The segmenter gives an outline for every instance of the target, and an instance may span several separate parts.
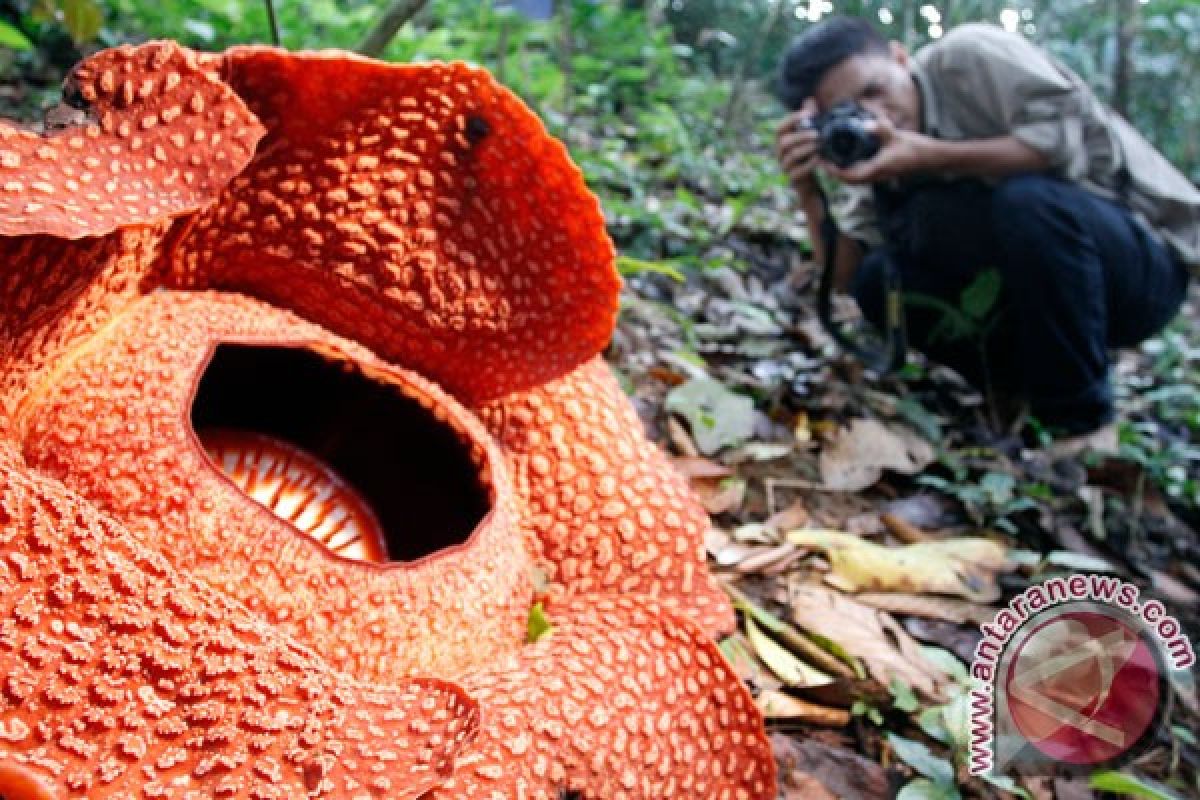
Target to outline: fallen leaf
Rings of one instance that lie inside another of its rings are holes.
[[[767,720],[796,720],[829,727],[843,727],[849,724],[850,718],[849,711],[809,702],[778,691],[763,691],[756,699],[756,703]]]
[[[781,780],[785,790],[791,785],[790,776],[796,772],[814,778],[830,793],[839,798],[853,798],[857,800],[886,800],[895,796],[887,772],[877,763],[858,754],[848,747],[831,745],[811,737],[802,740],[779,733],[771,735],[772,749],[780,766]],[[807,798],[807,794],[794,796]]]
[[[747,574],[767,571],[782,562],[788,561],[800,555],[796,547],[788,542],[774,547],[758,548],[758,552],[749,556],[734,566],[737,571]]]
[[[971,624],[963,625],[940,620],[917,617],[905,617],[902,623],[906,631],[919,641],[936,644],[939,648],[949,651],[959,658],[969,663],[973,658],[974,652],[982,636],[979,626]]]
[[[817,586],[802,585],[791,588],[790,599],[793,622],[801,628],[834,641],[848,653],[863,662],[871,676],[886,686],[897,680],[905,683],[925,698],[939,701],[943,700],[949,677],[925,656],[920,645],[887,613],[875,610],[837,592]]]
[[[808,523],[810,515],[806,507],[802,501],[797,500],[786,508],[774,513],[764,522],[764,526],[778,532],[786,531],[802,527]]]
[[[995,609],[985,605],[940,596],[885,592],[868,592],[856,594],[855,599],[874,608],[896,614],[925,617],[963,624],[981,625],[992,621],[996,613]]]
[[[708,513],[714,515],[728,513],[736,513],[741,507],[745,499],[747,485],[745,480],[730,477],[721,479],[692,479],[691,487]]]
[[[673,467],[688,480],[699,479],[721,479],[730,477],[735,474],[729,467],[706,458],[699,456],[682,456],[671,459]]]
[[[781,795],[782,800],[838,800],[816,778],[798,770],[793,770],[790,775],[786,776]]]
[[[740,679],[752,687],[756,687],[764,691],[773,691],[781,688],[782,684],[762,663],[755,655],[751,644],[741,632],[736,632],[720,641],[719,646],[724,656]]]
[[[992,602],[1001,596],[995,573],[1013,568],[1002,545],[984,538],[959,538],[894,547],[884,547],[844,532],[823,530],[799,530],[790,532],[787,537],[793,544],[823,550],[830,562],[833,570],[826,580],[848,591],[875,590],[958,595],[977,602]]]
[[[553,625],[545,613],[542,602],[537,602],[530,609],[527,621],[527,643],[533,644],[553,632]]]
[[[1166,787],[1142,777],[1122,772],[1112,770],[1093,773],[1089,779],[1089,785],[1092,789],[1151,800],[1178,800],[1179,796]]]
[[[750,523],[736,527],[732,534],[735,540],[742,543],[750,543],[775,545],[781,541],[780,535],[775,531],[760,523]]]
[[[886,738],[896,755],[906,764],[935,783],[944,786],[954,784],[954,767],[948,760],[936,755],[924,744],[889,732]]]
[[[852,421],[849,427],[839,432],[831,445],[824,448],[817,459],[823,486],[826,490],[856,491],[869,487],[881,478],[884,468],[911,475],[921,471],[934,460],[935,454],[932,446],[917,434],[907,429],[890,428],[875,419],[860,418]]]
[[[899,516],[884,512],[880,517],[881,521],[891,534],[905,544],[914,544],[931,540],[929,535],[916,526]]]
[[[717,527],[713,526],[707,529],[704,535],[705,548],[708,554],[715,559],[721,550],[733,542],[732,536],[726,531]]]
[[[712,455],[723,448],[739,444],[750,438],[754,432],[754,406],[752,398],[729,391],[723,384],[711,379],[694,379],[671,390],[666,396],[665,407],[667,411],[678,414],[687,420],[692,438],[700,452],[705,455]]]
[[[759,462],[770,461],[782,458],[790,454],[795,446],[789,442],[749,442],[731,451],[724,457],[729,464],[739,464],[747,462]]]
[[[905,785],[896,795],[896,800],[961,800],[961,795],[953,784],[940,784],[925,778],[918,778]]]
[[[759,629],[752,619],[746,618],[746,634],[757,655],[770,670],[786,685],[793,688],[808,688],[832,684],[835,680],[830,676],[805,663],[784,647]]]
[[[795,440],[799,443],[804,444],[812,441],[813,435],[808,415],[804,410],[797,413],[793,426],[793,433]]]
[[[683,453],[685,457],[699,457],[699,449],[684,425],[673,416],[668,416],[666,422],[667,433],[671,443],[679,453]]]
[[[1045,556],[1044,563],[1078,572],[1101,573],[1117,573],[1118,571],[1112,563],[1103,558],[1089,554],[1064,551],[1054,551]]]

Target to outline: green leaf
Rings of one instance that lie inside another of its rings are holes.
[[[697,446],[703,455],[712,455],[724,447],[737,445],[749,439],[754,434],[754,404],[751,398],[729,391],[719,382],[709,379],[694,379],[671,390],[666,397],[665,406],[667,411],[679,414],[688,421]]]
[[[549,634],[553,631],[553,626],[545,613],[542,603],[538,602],[530,609],[527,622],[527,643],[535,643]]]
[[[1144,798],[1148,800],[1179,800],[1178,796],[1160,785],[1143,778],[1116,771],[1104,771],[1092,774],[1089,781],[1090,788],[1122,795]]]
[[[881,727],[884,723],[884,718],[881,712],[876,708],[861,700],[855,700],[850,711],[855,716],[864,716],[871,722],[877,726]]]
[[[954,784],[940,784],[924,778],[919,778],[905,785],[896,796],[896,800],[961,800],[961,796]]]
[[[1032,800],[1032,795],[1025,789],[1017,784],[1014,779],[1006,775],[995,775],[989,773],[981,776],[985,781],[998,788],[1025,800]]]
[[[918,725],[922,731],[935,740],[943,744],[951,744],[953,739],[944,722],[942,705],[923,709],[916,719]]]
[[[679,283],[684,283],[686,279],[683,273],[678,266],[670,261],[649,261],[623,255],[617,257],[617,267],[620,274],[628,276],[643,273],[651,273],[664,275]]]
[[[924,657],[958,682],[965,685],[971,681],[967,668],[959,658],[946,649],[934,646],[922,645],[920,649]]]
[[[1181,725],[1174,725],[1170,728],[1173,734],[1182,741],[1193,746],[1198,745],[1198,739],[1196,734]]]
[[[1002,285],[1002,280],[998,271],[994,269],[987,269],[977,275],[971,284],[960,294],[960,305],[963,312],[975,321],[981,321],[995,306],[999,298]]]
[[[922,743],[899,736],[889,732],[887,738],[897,756],[916,771],[932,780],[936,784],[954,787],[954,769],[952,764],[945,759],[935,755]]]
[[[893,699],[893,704],[896,709],[906,713],[911,713],[917,710],[919,706],[918,700],[911,686],[910,686],[898,678],[893,678],[888,687]]]
[[[103,11],[95,0],[61,0],[62,20],[64,26],[74,42],[80,44],[87,43],[94,39],[101,29],[104,19]]]
[[[0,20],[0,47],[24,51],[28,51],[33,49],[33,45],[23,32],[4,20]]]

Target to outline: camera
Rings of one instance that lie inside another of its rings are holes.
[[[866,129],[865,123],[875,117],[853,101],[839,103],[823,114],[817,116],[810,121],[809,126],[818,132],[818,151],[825,160],[841,168],[870,158],[878,152],[881,143],[878,137]]]

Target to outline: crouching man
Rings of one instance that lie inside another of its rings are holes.
[[[906,299],[904,315],[909,341],[933,359],[953,367],[978,386],[1025,399],[1033,415],[1060,438],[1100,449],[1116,449],[1108,349],[1133,345],[1163,328],[1179,310],[1191,271],[1200,270],[1200,193],[1123,119],[1100,103],[1078,76],[1022,37],[982,23],[962,26],[911,56],[861,20],[835,16],[807,30],[789,48],[781,68],[780,89],[790,112],[779,127],[776,152],[806,212],[818,261],[825,257],[820,228],[824,217],[815,171],[821,169],[844,183],[837,205],[835,287],[853,294],[867,319],[880,325],[884,316],[883,276],[889,269],[899,273]],[[813,120],[844,103],[854,103],[873,117],[863,124],[877,139],[878,152],[842,169],[820,153]],[[990,268],[1002,277],[1001,304],[985,346],[947,332],[937,300],[958,308],[962,291]]]

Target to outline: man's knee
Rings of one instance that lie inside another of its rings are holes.
[[[1038,223],[1046,219],[1048,214],[1056,213],[1062,207],[1061,196],[1064,185],[1058,180],[1039,174],[1024,174],[1007,178],[999,182],[994,189],[992,199],[992,213],[995,224],[1003,229],[1024,228],[1026,223]]]
[[[1010,255],[1008,267],[1019,269],[1023,266],[1041,269],[1048,256],[1063,248],[1077,247],[1085,228],[1080,215],[1085,213],[1081,199],[1075,196],[1084,190],[1040,174],[1018,175],[1001,181],[995,188],[992,201],[992,220],[1002,250]]]

